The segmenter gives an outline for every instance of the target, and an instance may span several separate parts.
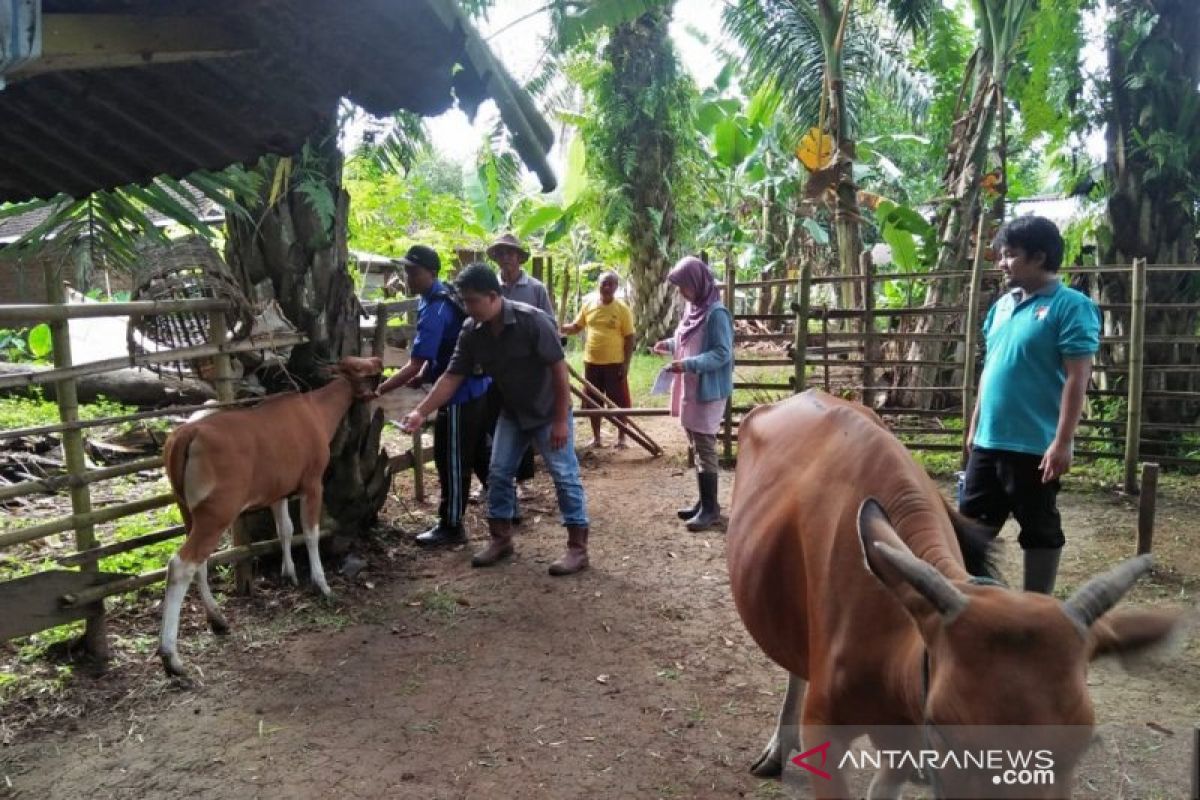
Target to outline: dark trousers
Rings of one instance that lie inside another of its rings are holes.
[[[1061,548],[1065,542],[1056,500],[1061,485],[1058,479],[1043,484],[1039,467],[1041,456],[1017,452],[973,447],[969,457],[959,509],[962,514],[978,521],[998,532],[1011,513],[1021,527],[1018,541],[1022,549]]]
[[[447,528],[461,525],[470,487],[472,473],[486,476],[488,461],[484,459],[488,430],[485,426],[486,401],[483,396],[461,404],[444,406],[439,412],[434,425],[434,458],[440,485],[439,519]]]
[[[630,408],[632,404],[624,364],[593,364],[585,362],[585,380],[601,392],[621,408]],[[602,405],[601,398],[588,389],[585,393],[584,408],[596,408]],[[594,437],[599,437],[603,418],[597,416],[590,418]],[[623,423],[628,420],[624,417],[618,417]]]
[[[486,440],[481,460],[484,472],[480,477],[481,483],[486,486],[487,482],[486,476],[488,466],[491,460],[492,439],[501,411],[502,404],[499,392],[493,383],[485,396],[485,411],[484,426],[486,433]],[[524,452],[516,473],[516,480],[523,482],[532,479],[535,473],[534,460],[534,450],[531,444]]]

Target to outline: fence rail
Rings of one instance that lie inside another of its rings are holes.
[[[931,424],[950,417],[968,418],[972,411],[979,367],[977,334],[986,308],[985,293],[1002,272],[985,267],[978,253],[972,268],[933,274],[879,272],[865,255],[858,275],[811,276],[811,265],[802,265],[795,278],[739,281],[728,271],[721,286],[736,321],[752,324],[740,327],[735,337],[735,368],[776,368],[781,371],[735,375],[735,390],[789,393],[813,384],[850,395],[872,405],[913,450],[962,451],[963,430],[938,429]],[[1165,445],[1180,444],[1168,436],[1200,433],[1200,423],[1145,422],[1145,403],[1185,403],[1200,406],[1200,363],[1162,363],[1161,347],[1199,347],[1200,331],[1192,328],[1181,334],[1146,334],[1146,313],[1196,316],[1200,302],[1149,302],[1146,282],[1154,275],[1200,272],[1200,265],[1149,265],[1139,260],[1132,264],[1071,268],[1070,276],[1128,276],[1129,302],[1098,302],[1101,311],[1120,320],[1120,336],[1109,332],[1101,337],[1102,359],[1094,366],[1094,385],[1088,388],[1089,405],[1104,401],[1124,400],[1124,419],[1083,419],[1081,442],[1105,447],[1079,451],[1080,457],[1123,460],[1126,488],[1135,491],[1137,462],[1145,445],[1162,452]],[[933,280],[968,279],[965,306],[960,297],[936,306],[883,307],[874,303],[878,286],[895,281],[919,281],[928,286]],[[941,379],[935,385],[895,386],[876,377],[923,366],[963,377],[951,383]],[[833,309],[809,296],[819,284],[835,285],[850,283],[859,286],[857,306]],[[732,459],[738,420],[748,407],[730,402],[723,433],[725,456]],[[958,408],[907,408],[894,402],[896,397],[960,398]],[[937,318],[964,317],[961,333],[914,328],[917,321]],[[754,291],[773,291],[774,305],[792,308],[792,314],[769,313],[755,303]],[[1188,452],[1173,454],[1154,455],[1163,464],[1200,466],[1200,459]],[[907,358],[909,347],[920,345],[950,354],[947,359]],[[793,345],[789,357],[771,356],[760,348],[748,353],[744,347],[786,343]],[[796,377],[783,383],[782,370],[790,367]],[[925,420],[922,426],[903,424],[905,418]],[[957,446],[943,441],[952,435],[961,439]],[[943,437],[939,443],[924,440],[930,435]],[[743,299],[750,309],[737,313]]]
[[[61,567],[77,568],[84,573],[46,571],[0,583],[0,595],[29,598],[40,592],[41,611],[23,615],[23,602],[4,612],[12,618],[3,628],[4,635],[23,635],[81,617],[87,621],[86,647],[101,658],[107,653],[103,598],[155,584],[165,579],[165,569],[125,577],[99,572],[99,561],[114,555],[131,552],[182,536],[183,526],[171,526],[135,537],[101,545],[96,541],[95,526],[171,505],[174,501],[172,494],[161,494],[92,509],[91,485],[163,466],[162,456],[151,456],[104,468],[87,468],[81,432],[92,428],[181,415],[205,408],[230,408],[260,401],[260,397],[235,400],[230,356],[237,353],[299,344],[308,340],[299,333],[279,333],[232,342],[226,340],[225,313],[232,306],[225,300],[206,298],[172,301],[66,305],[57,276],[47,278],[49,304],[0,305],[0,325],[49,322],[53,338],[54,369],[0,376],[0,388],[56,383],[61,422],[0,432],[0,440],[62,433],[67,474],[23,481],[0,488],[0,503],[39,493],[71,491],[73,514],[0,532],[0,550],[71,531],[75,533],[75,551],[53,557]],[[81,377],[139,365],[212,357],[214,365],[213,380],[220,402],[169,407],[91,420],[78,420],[75,384]],[[72,319],[205,312],[210,316],[208,344],[158,351],[78,365],[72,364],[67,325]],[[364,304],[363,310],[376,316],[374,330],[360,331],[375,355],[384,354],[390,321],[415,312],[416,299]],[[235,525],[234,545],[213,555],[211,564],[236,564],[239,586],[250,573],[245,566],[251,558],[278,550],[278,541],[246,543]],[[431,456],[416,434],[411,451],[391,458],[389,465],[393,470],[413,469],[419,498],[423,492],[422,474]],[[46,600],[62,611],[46,614]],[[398,326],[403,334],[411,332],[411,324]]]

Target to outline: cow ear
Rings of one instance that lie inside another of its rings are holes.
[[[1197,621],[1194,615],[1186,615],[1177,611],[1149,610],[1113,611],[1102,616],[1090,627],[1091,658],[1109,655],[1119,655],[1124,666],[1134,666],[1139,656],[1151,656],[1158,650],[1171,648],[1182,641],[1188,633],[1194,631]]]

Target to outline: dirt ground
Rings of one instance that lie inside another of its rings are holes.
[[[0,749],[0,795],[24,798],[709,798],[798,796],[794,789],[746,772],[772,728],[785,680],[745,635],[729,597],[722,533],[688,534],[673,516],[679,501],[692,499],[694,480],[685,470],[681,436],[669,419],[644,423],[669,453],[655,460],[638,451],[604,450],[583,460],[593,522],[592,570],[560,580],[545,574],[563,544],[548,481],[540,475],[514,560],[494,569],[472,570],[468,558],[484,532],[475,507],[471,548],[425,553],[410,543],[434,508],[396,499],[385,516],[395,527],[361,553],[369,565],[352,580],[333,574],[334,604],[267,582],[255,598],[224,601],[235,634],[220,640],[207,633],[195,591],[189,596],[180,653],[197,675],[196,687],[184,689],[163,678],[152,647],[158,619],[149,602],[117,619],[119,663],[101,676],[78,675],[64,696],[0,708],[7,744]],[[1200,667],[1194,640],[1151,669],[1129,674],[1113,663],[1096,664],[1089,679],[1101,721],[1123,726],[1106,743],[1119,755],[1112,777],[1085,776],[1077,797],[1186,797],[1187,770],[1179,754],[1200,714]],[[1060,589],[1066,591],[1131,550],[1135,515],[1128,501],[1103,494],[1066,494],[1062,500],[1069,542]],[[1156,546],[1163,569],[1131,595],[1131,602],[1190,604],[1200,581],[1200,557],[1194,535],[1200,507],[1164,496],[1160,504]],[[1020,576],[1013,533],[1005,531],[1005,573]],[[399,478],[396,497],[410,498],[406,478]],[[326,572],[336,573],[341,558],[326,558]]]

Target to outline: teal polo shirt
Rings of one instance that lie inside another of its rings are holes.
[[[977,447],[1043,455],[1055,438],[1066,375],[1063,360],[1093,355],[1099,350],[1100,313],[1095,304],[1083,293],[1064,286],[1057,281],[1018,301],[1019,289],[1004,295],[990,308],[983,326],[986,354],[980,385],[980,411],[974,443]]]

